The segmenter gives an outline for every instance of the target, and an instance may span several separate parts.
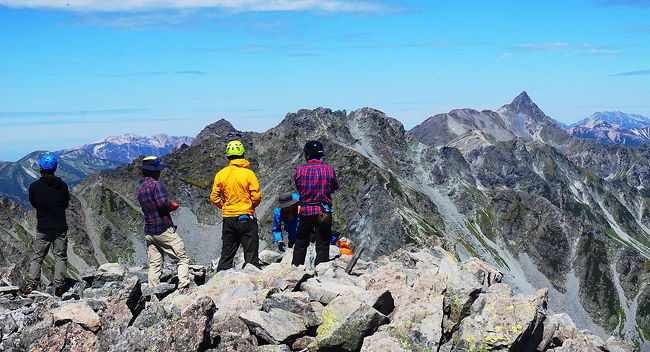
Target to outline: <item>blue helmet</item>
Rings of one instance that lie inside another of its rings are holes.
[[[39,166],[44,170],[56,170],[58,165],[57,158],[54,154],[47,153],[42,155],[40,160],[39,162]]]

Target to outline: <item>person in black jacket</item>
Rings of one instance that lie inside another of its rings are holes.
[[[43,155],[39,162],[41,177],[29,186],[29,200],[31,204],[37,211],[37,229],[32,248],[32,257],[24,286],[21,289],[22,296],[26,296],[39,284],[41,273],[41,265],[51,245],[55,264],[54,279],[55,295],[61,296],[64,290],[63,286],[67,267],[67,234],[68,228],[65,211],[69,204],[70,197],[67,184],[54,174],[58,165],[56,156],[48,153]]]

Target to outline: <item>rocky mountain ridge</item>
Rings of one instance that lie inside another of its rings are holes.
[[[207,201],[214,174],[228,162],[222,154],[228,140],[241,139],[262,187],[263,200],[256,213],[261,225],[262,248],[272,247],[270,231],[272,210],[278,193],[292,190],[294,169],[302,162],[301,147],[306,139],[322,139],[326,148],[325,161],[335,167],[342,189],[334,195],[335,229],[366,248],[364,258],[368,260],[392,253],[407,243],[432,249],[444,239],[463,261],[475,256],[495,266],[517,294],[531,294],[542,288],[548,288],[548,309],[553,313],[568,312],[579,327],[603,336],[613,333],[640,347],[650,336],[650,289],[647,284],[649,247],[649,155],[646,150],[576,138],[561,130],[525,93],[496,111],[454,111],[426,120],[418,130],[406,131],[401,123],[370,107],[350,112],[320,108],[289,113],[279,125],[263,133],[237,131],[224,119],[206,127],[196,138],[192,146],[182,147],[161,158],[169,167],[161,175],[171,198],[182,205],[173,218],[194,262],[206,264],[218,256],[220,245],[220,212]],[[74,274],[107,261],[134,264],[147,262],[141,231],[143,220],[134,194],[140,181],[139,159],[110,172],[89,176],[74,189],[70,214],[75,261],[69,273]],[[27,219],[24,231],[15,224],[0,230],[15,239],[30,229]],[[23,253],[25,249],[14,247],[10,253]],[[435,136],[430,141],[422,137],[428,134]]]
[[[85,177],[91,174],[110,169],[122,164],[131,162],[135,158],[144,155],[152,155],[161,156],[166,154],[173,149],[192,142],[193,137],[179,137],[162,134],[143,137],[133,134],[128,134],[120,136],[110,136],[98,141],[78,147],[53,152],[59,159],[58,175],[72,188]],[[18,202],[31,209],[27,196],[29,185],[39,177],[38,170],[38,163],[40,156],[47,151],[36,151],[27,155],[16,162],[8,162],[0,161],[0,197],[8,198]]]
[[[176,274],[169,266],[163,273],[164,283],[153,288],[141,283],[146,277],[146,270],[109,263],[83,273],[83,281],[76,283],[60,300],[47,294],[33,293],[30,298],[14,298],[18,287],[0,285],[0,347],[5,351],[31,350],[50,351],[283,351],[555,351],[633,352],[634,347],[614,337],[603,339],[586,330],[579,330],[567,314],[550,315],[547,310],[547,289],[541,289],[529,295],[515,295],[507,284],[501,283],[502,274],[494,267],[475,258],[462,261],[439,246],[429,250],[408,246],[371,262],[358,261],[355,267],[351,256],[341,256],[339,248],[332,246],[330,250],[331,261],[312,268],[291,266],[292,251],[283,254],[267,251],[261,253],[263,268],[248,267],[213,273],[200,266],[191,266],[191,278],[199,285],[188,295],[175,290],[175,284],[167,281]],[[13,268],[3,268],[0,272],[5,276]]]

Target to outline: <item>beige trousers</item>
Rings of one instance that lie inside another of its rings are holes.
[[[183,241],[172,227],[161,234],[153,236],[149,235],[145,235],[147,247],[147,253],[149,258],[150,264],[148,275],[148,282],[149,286],[155,286],[160,284],[160,280],[165,253],[173,259],[178,261],[178,276],[179,282],[178,287],[183,288],[191,284],[188,277],[189,265],[189,260],[187,256]]]

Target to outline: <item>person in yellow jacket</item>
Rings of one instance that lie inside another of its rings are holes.
[[[228,143],[226,150],[226,155],[230,161],[228,165],[215,175],[213,187],[210,196],[210,201],[216,206],[222,209],[223,217],[221,257],[216,271],[226,270],[233,267],[233,261],[240,244],[243,248],[245,261],[244,266],[248,264],[259,266],[258,250],[259,244],[258,224],[255,216],[255,208],[260,204],[261,198],[258,181],[254,172],[249,169],[250,164],[244,157],[244,145],[239,141],[235,140]]]

